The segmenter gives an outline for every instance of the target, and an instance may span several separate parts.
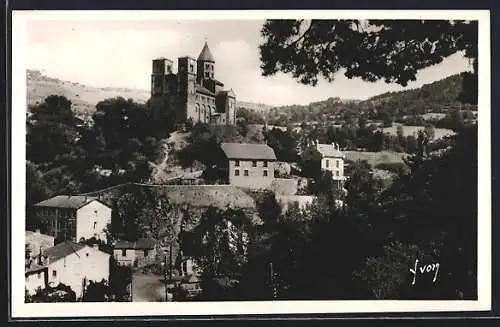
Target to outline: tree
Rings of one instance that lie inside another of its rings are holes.
[[[264,135],[266,142],[274,151],[278,160],[288,162],[296,162],[298,158],[297,149],[297,142],[295,137],[291,129],[287,129],[286,131],[282,131],[282,129],[274,128],[269,131],[265,131]]]
[[[89,284],[86,289],[82,299],[83,302],[106,302],[110,300],[111,294],[111,290],[106,280],[103,279],[102,281],[98,282],[93,281],[89,281]]]
[[[60,159],[59,157],[70,152],[78,135],[75,117],[71,109],[71,102],[63,96],[50,95],[42,103],[36,106],[31,109],[32,114],[31,123],[28,125],[27,134],[26,158],[36,164],[41,163],[47,163],[54,164],[54,161]]]
[[[155,204],[154,199],[154,195],[151,190],[138,187],[136,188],[127,190],[122,194],[118,198],[116,201],[117,219],[115,219],[115,227],[120,228],[125,239],[129,241],[134,241],[144,236],[143,229],[144,223],[142,220],[144,217],[145,210],[152,208]]]
[[[274,192],[270,191],[267,191],[262,194],[262,196],[257,203],[257,207],[259,214],[261,218],[266,224],[271,225],[277,224],[278,220],[281,215],[282,211],[280,204],[277,201]]]
[[[30,229],[40,226],[40,222],[36,218],[33,205],[38,202],[44,200],[50,196],[51,192],[47,187],[42,174],[34,164],[27,160],[26,165],[26,228]]]
[[[433,125],[429,123],[424,126],[424,133],[426,137],[429,141],[433,141],[435,137],[435,130]]]
[[[331,82],[338,71],[345,70],[344,75],[349,78],[358,77],[371,82],[382,79],[388,83],[396,83],[406,86],[409,81],[415,81],[418,70],[440,63],[445,58],[455,53],[463,51],[465,56],[473,60],[473,74],[465,74],[463,86],[464,93],[460,98],[465,102],[477,103],[478,21],[418,20],[315,20],[308,21],[303,20],[267,20],[260,31],[264,39],[260,47],[261,68],[264,76],[274,75],[278,72],[290,74],[300,82],[306,84],[316,85],[320,76]]]

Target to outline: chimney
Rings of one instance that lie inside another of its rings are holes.
[[[95,249],[98,250],[99,248],[99,244],[97,243],[95,243],[91,246]]]

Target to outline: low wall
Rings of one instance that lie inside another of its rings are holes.
[[[297,179],[293,179],[275,178],[271,186],[273,192],[274,191],[278,196],[278,194],[285,195],[293,195],[297,193],[298,185],[298,181]]]
[[[281,206],[282,208],[282,213],[286,213],[286,212],[291,204],[296,203],[297,203],[299,207],[301,210],[305,209],[308,205],[312,203],[316,197],[315,196],[305,195],[280,195],[276,194],[276,199]]]

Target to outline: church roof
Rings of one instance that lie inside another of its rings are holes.
[[[215,60],[208,46],[207,42],[205,42],[204,46],[198,58],[198,61],[204,61],[215,62]]]
[[[196,92],[207,95],[212,96],[212,97],[216,95],[215,94],[203,86],[198,84],[196,84],[195,87]]]
[[[236,95],[232,89],[229,90],[221,91],[220,91],[216,94],[222,94],[227,96],[230,97],[236,98]]]

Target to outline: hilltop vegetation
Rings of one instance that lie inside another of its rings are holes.
[[[314,102],[307,105],[296,105],[271,108],[267,114],[267,124],[285,126],[289,124],[299,124],[305,122],[320,122],[341,123],[361,115],[370,120],[375,120],[383,122],[391,122],[400,120],[407,116],[415,116],[430,113],[449,113],[455,110],[476,110],[476,106],[461,103],[457,99],[462,89],[462,75],[454,75],[444,79],[424,85],[420,88],[402,91],[385,93],[363,101],[344,101],[337,98],[330,98],[324,101]],[[255,121],[260,120],[256,117]]]

